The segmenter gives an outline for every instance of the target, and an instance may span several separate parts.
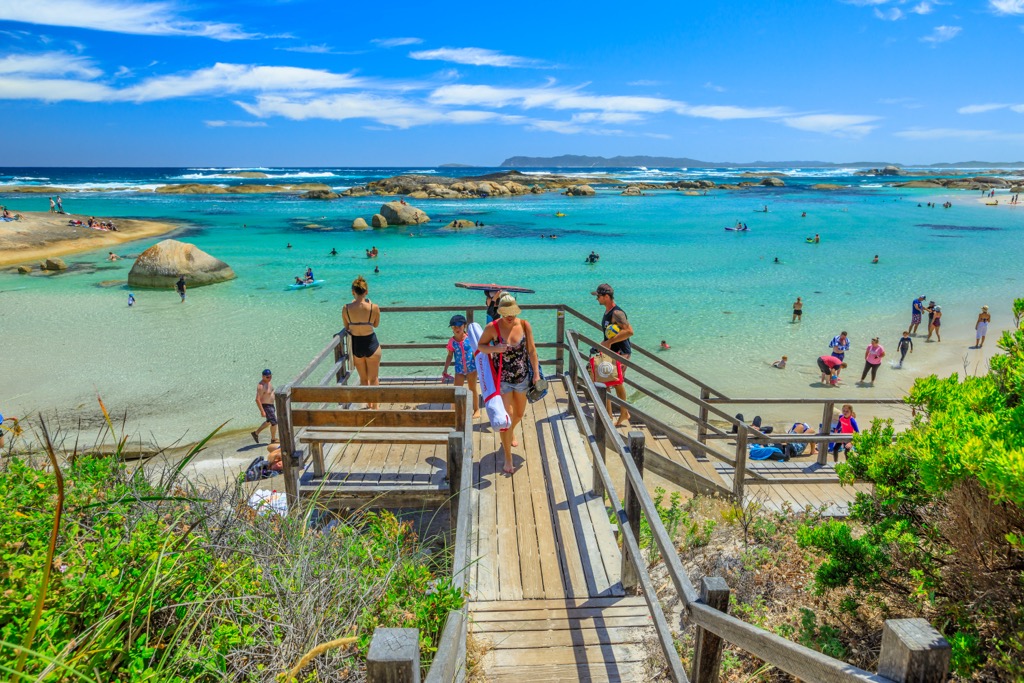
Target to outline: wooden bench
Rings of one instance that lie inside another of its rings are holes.
[[[466,427],[471,425],[467,419],[467,391],[450,386],[396,386],[352,387],[342,385],[322,387],[291,387],[288,408],[289,434],[293,444],[307,445],[313,473],[297,486],[299,497],[315,496],[318,501],[331,507],[353,507],[370,503],[382,507],[409,507],[444,502],[461,479],[461,459]],[[435,446],[444,447],[447,467],[443,482],[438,471],[432,477],[418,472],[391,473],[382,472],[370,482],[364,472],[333,472],[327,469],[324,453],[324,444]],[[425,405],[422,409],[389,408],[365,410],[353,410],[345,406],[354,403]],[[298,462],[302,462],[302,450],[292,449],[299,455]]]

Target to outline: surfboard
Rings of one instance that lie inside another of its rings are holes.
[[[535,290],[522,287],[503,285],[492,283],[472,283],[456,282],[455,287],[460,288],[478,291],[496,291],[498,290],[515,293],[535,293]]]

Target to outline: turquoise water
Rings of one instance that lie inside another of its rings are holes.
[[[704,197],[669,191],[628,198],[607,187],[594,198],[569,198],[554,193],[506,199],[413,202],[432,216],[429,225],[352,232],[351,220],[376,214],[384,198],[347,198],[325,203],[271,195],[172,196],[133,192],[65,194],[65,209],[80,214],[177,220],[184,225],[178,237],[231,264],[239,278],[231,282],[192,290],[183,306],[173,292],[136,290],[137,306],[128,310],[126,286],[100,287],[101,282],[126,279],[132,261],[104,262],[105,251],[65,257],[88,268],[53,277],[27,277],[0,271],[0,318],[5,373],[0,392],[0,412],[22,416],[42,410],[97,423],[96,394],[145,439],[195,438],[227,419],[231,428],[252,428],[258,422],[253,393],[262,368],[271,367],[279,385],[298,372],[341,326],[339,307],[350,299],[349,283],[359,274],[369,279],[372,299],[381,305],[478,305],[483,297],[453,287],[454,281],[503,282],[537,289],[523,303],[564,302],[596,318],[603,312],[589,294],[600,282],[610,282],[636,329],[636,341],[653,350],[663,338],[673,346],[664,356],[731,395],[815,395],[815,359],[842,328],[850,331],[858,374],[864,345],[876,334],[893,351],[915,295],[926,294],[944,307],[944,339],[972,338],[979,305],[991,305],[995,327],[1008,324],[1010,300],[1021,295],[1024,208],[985,207],[974,193],[883,188],[879,180],[830,172],[792,171],[786,187],[712,192]],[[232,182],[213,170],[96,170],[20,169],[0,172],[0,183],[94,184],[152,186],[166,182]],[[446,340],[448,314],[385,316],[377,333],[383,342]],[[873,393],[889,396],[940,361],[939,351],[921,341],[902,374],[884,365]],[[396,169],[300,171],[313,177],[240,182],[326,182],[338,188],[401,172]],[[612,174],[626,179],[729,178],[729,174],[620,170]],[[46,196],[5,194],[0,201],[15,211],[46,210]],[[286,285],[308,265],[327,285],[314,290],[288,291]],[[484,222],[485,227],[452,232],[442,226],[456,217]],[[790,324],[791,303],[799,295],[805,300],[804,323]],[[553,334],[553,315],[533,316],[541,336]],[[809,190],[813,182],[837,182],[850,188],[831,192]],[[119,254],[138,254],[158,238],[121,246]],[[785,353],[791,368],[779,373],[767,365]],[[737,235],[722,228],[743,220],[752,231]],[[582,263],[592,249],[602,256],[597,266]],[[917,207],[950,199],[952,209]],[[375,262],[363,256],[372,245],[382,252]],[[266,170],[271,175],[295,174],[295,170]],[[803,242],[817,232],[822,244]]]

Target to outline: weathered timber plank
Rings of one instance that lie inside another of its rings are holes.
[[[486,431],[479,432],[480,443],[479,480],[476,487],[479,495],[479,523],[477,567],[477,589],[472,595],[473,600],[492,600],[498,598],[497,535],[497,517],[495,480],[500,469],[500,456],[495,454],[495,444],[498,436],[488,427]]]
[[[493,650],[482,656],[483,667],[494,666],[507,666],[528,661],[534,664],[575,664],[581,662],[604,662],[607,667],[615,668],[616,663],[644,661],[647,657],[645,647],[635,644],[621,644],[617,645],[608,645],[561,647],[554,647],[543,649],[534,649],[526,652],[515,650]]]
[[[553,665],[535,665],[493,666],[486,670],[487,680],[497,683],[521,683],[526,680],[532,683],[564,683],[568,681],[575,681],[579,683],[632,683],[649,680],[642,662],[627,662],[617,666],[610,672],[603,662],[593,663],[585,662],[581,664]]]
[[[401,386],[385,385],[372,387],[366,386],[349,386],[339,385],[323,387],[292,387],[291,399],[293,403],[362,403],[366,402],[383,403],[422,403],[453,404],[455,395],[455,387],[442,385]]]
[[[566,594],[559,559],[559,554],[555,538],[555,520],[552,514],[540,443],[543,436],[541,426],[536,421],[535,413],[532,405],[527,408],[530,423],[524,427],[527,466],[530,473],[530,504],[533,510],[534,524],[537,539],[538,561],[543,591],[543,595],[534,597],[564,598]]]
[[[525,650],[542,648],[642,643],[654,636],[653,627],[613,627],[593,626],[587,629],[554,631],[541,630],[535,631],[522,631],[511,633],[501,633],[491,632],[478,634],[478,638],[487,646],[494,650],[511,649]]]
[[[520,601],[503,601],[473,602],[470,606],[470,612],[509,611],[556,608],[565,609],[619,607],[636,607],[646,610],[646,600],[641,596],[626,596],[624,597],[594,597],[526,600]]]
[[[550,618],[559,619],[597,619],[624,616],[641,616],[650,619],[649,609],[645,603],[638,605],[615,605],[595,607],[564,608],[560,607],[538,608],[523,610],[516,609],[512,610],[473,611],[474,618],[478,623],[491,622],[504,622],[512,625],[521,621]]]
[[[380,432],[345,432],[305,431],[299,440],[304,443],[380,443],[403,444],[447,444],[447,435],[452,430],[447,430],[443,433],[439,432],[416,433],[408,431],[384,433]]]
[[[518,533],[515,501],[512,477],[501,471],[494,476],[494,486],[496,490],[497,529],[498,541],[497,553],[498,581],[498,597],[502,599],[523,599],[522,577],[518,554]],[[495,457],[496,467],[503,466],[503,453],[500,447]],[[513,448],[513,463],[515,460],[515,454],[521,447]],[[522,439],[521,431],[517,436]]]
[[[522,439],[521,450],[523,457],[523,465],[511,479],[515,499],[518,553],[524,600],[544,597],[544,587],[537,529],[534,510],[532,478],[538,477],[537,484],[541,484],[543,475],[537,455],[539,449],[533,428],[532,406],[528,405],[522,424]]]
[[[506,632],[592,628],[595,624],[595,618],[582,618],[562,619],[552,618],[525,621],[509,622],[474,622],[471,626],[471,632],[478,633],[501,631]],[[604,627],[639,627],[652,626],[651,616],[640,616],[597,617],[597,621]]]
[[[404,427],[408,428],[423,427],[455,427],[455,417],[454,412],[447,410],[434,411],[430,410],[324,410],[292,409],[293,424],[297,427],[314,427],[325,426],[348,427]]]

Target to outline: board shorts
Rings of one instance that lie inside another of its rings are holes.
[[[276,407],[272,404],[261,404],[264,410],[265,418],[265,422],[270,424],[276,427],[278,423],[276,415]]]
[[[912,314],[912,325],[917,325],[921,323],[922,319],[922,315],[919,313],[916,313]]]

